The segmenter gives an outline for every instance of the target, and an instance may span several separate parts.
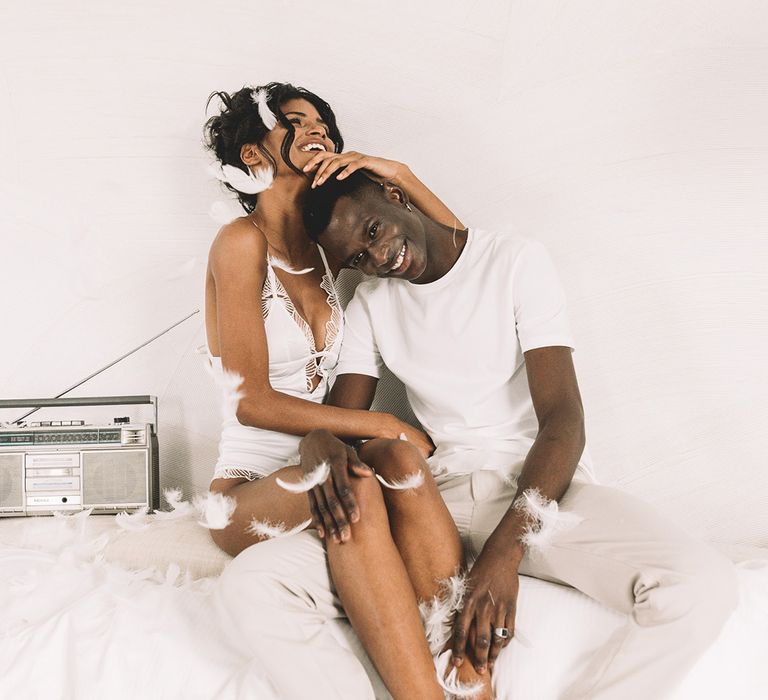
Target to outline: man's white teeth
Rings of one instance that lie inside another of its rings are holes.
[[[393,265],[390,269],[390,272],[398,268],[403,262],[405,256],[406,248],[405,242],[404,243]]]
[[[311,150],[317,150],[326,151],[324,145],[317,143],[311,143],[302,147],[301,151],[307,152]]]

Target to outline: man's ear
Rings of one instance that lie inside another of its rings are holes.
[[[382,185],[387,198],[399,202],[408,208],[409,200],[407,193],[403,189],[391,182],[385,181]]]
[[[248,166],[261,166],[266,164],[265,159],[263,155],[256,144],[244,144],[240,150],[240,157],[243,163]]]

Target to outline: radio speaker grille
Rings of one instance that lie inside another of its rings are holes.
[[[83,452],[83,505],[87,507],[92,505],[111,504],[147,503],[147,452],[143,450],[116,450],[114,451],[93,451]]]
[[[23,499],[22,486],[23,474],[22,467],[24,458],[23,454],[0,454],[0,507],[15,508],[23,508]]]

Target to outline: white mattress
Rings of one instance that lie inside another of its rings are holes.
[[[110,516],[0,520],[0,697],[115,698],[144,696],[154,698],[271,698],[267,669],[238,651],[249,645],[227,642],[218,621],[211,616],[207,600],[227,559],[211,542],[208,534],[192,517],[152,522],[142,531],[126,532]],[[522,576],[516,625],[527,645],[514,640],[497,665],[496,676],[498,698],[556,699],[590,654],[626,619],[575,590]],[[742,602],[710,651],[703,657],[677,693],[676,700],[727,697],[747,700],[768,697],[768,674],[764,662],[768,641],[768,550],[749,549],[740,554],[749,557],[737,564],[742,587]],[[347,624],[336,624],[337,635],[371,667]],[[378,697],[389,698],[371,669]],[[142,571],[124,568],[122,561],[133,567],[156,566]]]

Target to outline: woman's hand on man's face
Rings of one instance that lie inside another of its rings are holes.
[[[362,462],[354,449],[326,430],[318,430],[310,433],[301,441],[300,452],[302,470],[306,474],[313,472],[323,461],[330,465],[330,475],[323,483],[316,486],[308,492],[309,502],[313,525],[322,539],[327,534],[339,543],[346,541],[352,536],[350,523],[357,522],[360,518],[361,514],[350,483],[350,477],[370,477],[374,474],[373,470]]]
[[[337,175],[337,179],[343,179],[357,170],[364,169],[375,179],[381,181],[389,181],[397,184],[405,166],[399,162],[352,151],[343,153],[319,152],[304,166],[303,170],[308,173],[314,171],[312,188],[322,185],[334,173],[341,170]]]

